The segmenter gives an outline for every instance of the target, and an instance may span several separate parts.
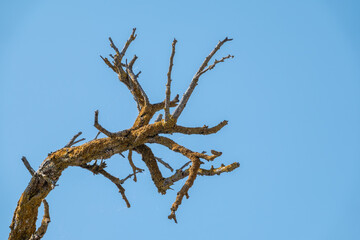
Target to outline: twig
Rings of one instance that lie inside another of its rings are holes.
[[[177,194],[177,195],[176,199],[171,208],[171,213],[168,217],[169,219],[173,219],[177,224],[177,221],[175,213],[180,205],[181,205],[183,197],[188,194],[189,189],[191,188],[195,180],[200,166],[200,162],[199,158],[195,157],[191,159],[192,163],[191,167],[189,169],[189,173],[188,178],[183,186]]]
[[[132,69],[134,64],[138,57],[135,55],[134,56],[132,60],[131,60],[128,66],[131,70]]]
[[[85,140],[85,138],[81,138],[83,139],[80,139],[74,142],[73,145],[74,145],[80,142]]]
[[[78,132],[77,134],[73,136],[73,137],[68,144],[63,147],[67,148],[70,147],[75,144],[81,141],[85,140],[85,138],[83,138],[75,142],[75,141],[82,133],[83,132]]]
[[[211,128],[207,128],[209,127],[205,125],[202,127],[185,127],[177,125],[174,128],[173,132],[185,134],[190,134],[188,135],[195,134],[199,134],[206,135],[215,133],[222,129],[222,128],[228,124],[228,120],[227,122],[226,120],[219,123],[219,124]]]
[[[34,170],[29,163],[25,156],[24,155],[21,159],[27,169],[31,175],[32,177],[35,173],[35,172]]]
[[[133,40],[135,40],[137,35],[135,34],[136,28],[133,28],[132,34],[130,36],[123,48],[121,52],[120,54],[119,52],[119,57],[120,63],[125,54],[127,50],[127,49],[130,45]]]
[[[177,170],[177,171],[181,170],[180,171],[190,164],[192,162],[190,161],[189,161],[182,166],[182,167]]]
[[[122,137],[127,135],[127,134],[131,131],[127,129],[125,130],[114,133],[111,132],[102,127],[98,122],[98,116],[99,112],[97,109],[95,112],[94,125],[94,127],[98,129],[98,130],[106,135],[106,136],[111,137]]]
[[[181,99],[179,104],[174,111],[173,116],[173,117],[176,121],[180,115],[185,107],[192,93],[195,88],[203,70],[204,70],[208,63],[215,54],[221,47],[224,43],[233,40],[231,39],[226,38],[222,41],[220,41],[210,54],[207,56],[197,72],[193,78],[188,88]]]
[[[159,114],[155,121],[156,122],[160,122],[162,120],[162,116],[164,115],[160,114]]]
[[[128,157],[129,162],[131,167],[132,167],[134,179],[133,177],[134,182],[138,181],[137,180],[136,175],[137,171],[138,171],[142,172],[143,170],[144,169],[137,168],[134,164],[132,158],[132,150],[129,150]]]
[[[100,56],[107,66],[111,68],[114,72],[118,72],[115,66],[111,64],[111,63],[105,56],[105,58],[100,55]]]
[[[102,131],[98,131],[97,135],[95,136],[94,140],[97,139],[101,132]]]
[[[103,169],[97,170],[94,172],[93,165],[84,164],[79,166],[81,167],[88,170],[92,172],[95,174],[100,174],[107,178],[112,182],[118,187],[120,194],[121,192],[122,197],[126,204],[129,209],[131,206],[125,194],[125,190],[121,185],[121,180],[118,178],[113,176]]]
[[[159,157],[155,157],[156,160],[161,163],[164,167],[168,168],[171,172],[173,172],[173,168],[167,163],[160,158]]]
[[[115,51],[116,53],[120,55],[120,53],[118,49],[115,44],[114,44],[112,39],[110,38],[112,37],[109,37],[110,45]]]
[[[170,113],[169,109],[170,105],[171,85],[171,74],[173,65],[173,61],[175,53],[175,48],[177,41],[178,40],[174,39],[172,45],[172,52],[170,57],[170,61],[169,68],[167,75],[166,93],[165,102],[165,120],[166,122],[169,121],[170,117]]]
[[[221,60],[217,60],[215,59],[214,63],[201,72],[200,75],[201,75],[208,71],[208,70],[212,70],[216,65],[217,64],[221,62],[225,62],[223,61],[230,58],[234,58],[234,56],[229,54],[228,56],[222,58]]]
[[[130,174],[126,177],[125,178],[120,180],[121,185],[122,184],[128,179],[133,176],[134,176],[133,172],[132,174]],[[139,170],[138,171],[137,169],[136,174],[141,173],[145,170],[141,169]]]
[[[96,128],[101,132],[105,134],[106,136],[111,137],[112,135],[113,134],[101,126],[98,122],[98,116],[99,112],[97,109],[95,112],[94,125],[95,129]]]

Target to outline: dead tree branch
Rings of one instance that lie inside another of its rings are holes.
[[[170,61],[169,68],[167,76],[166,92],[165,103],[165,121],[169,121],[170,117],[170,113],[169,109],[170,105],[171,85],[171,74],[173,65],[173,61],[175,53],[175,46],[178,40],[174,39],[172,45],[172,52],[170,57]]]
[[[200,77],[203,73],[203,71],[208,64],[208,63],[215,54],[221,47],[224,43],[233,40],[226,37],[223,41],[219,41],[219,42],[212,52],[207,56],[192,80],[189,87],[184,94],[173,114],[173,118],[177,120],[180,115],[184,109],[191,95],[197,84]]]
[[[124,181],[123,181],[118,178],[113,176],[103,169],[105,168],[104,166],[96,165],[95,166],[93,165],[84,164],[79,166],[90,171],[95,175],[100,174],[104,176],[104,177],[108,179],[116,185],[120,193],[128,208],[131,206],[125,194],[125,190],[122,186],[121,183],[122,185]]]
[[[110,55],[110,60],[101,56],[106,65],[116,73],[119,80],[128,88],[134,99],[139,112],[132,126],[122,131],[112,132],[103,127],[99,122],[99,111],[95,110],[94,127],[99,131],[95,139],[78,146],[74,145],[84,139],[77,140],[81,133],[76,134],[64,147],[49,154],[35,172],[25,157],[21,159],[32,177],[27,187],[21,196],[16,207],[10,228],[9,240],[40,239],[44,236],[50,221],[49,206],[45,199],[55,186],[63,171],[70,167],[80,167],[89,171],[96,175],[102,175],[116,185],[127,206],[131,206],[125,194],[125,190],[122,184],[128,179],[132,177],[137,181],[137,174],[145,170],[136,167],[133,161],[133,152],[139,153],[149,172],[152,180],[159,193],[166,194],[168,189],[179,180],[187,178],[177,195],[175,200],[171,207],[171,212],[168,218],[177,222],[176,214],[182,202],[184,197],[189,198],[189,191],[195,182],[197,176],[212,176],[235,170],[241,165],[236,162],[226,166],[222,165],[217,168],[212,167],[208,169],[200,168],[203,163],[200,159],[212,161],[220,156],[221,152],[211,150],[211,155],[204,152],[195,152],[160,134],[170,134],[175,133],[191,135],[195,134],[206,135],[216,133],[229,123],[225,120],[213,127],[186,127],[178,125],[177,121],[185,107],[198,82],[199,78],[206,72],[213,69],[217,64],[233,57],[232,54],[215,61],[208,67],[210,61],[223,44],[232,40],[226,38],[218,44],[206,58],[194,76],[188,88],[179,102],[179,94],[170,102],[173,63],[175,54],[176,39],[172,42],[172,46],[165,93],[165,98],[162,102],[152,103],[138,80],[139,73],[134,75],[133,66],[138,58],[136,54],[128,63],[125,57],[126,51],[137,36],[135,27],[121,51],[116,46],[113,40],[109,38],[111,48],[115,51],[114,55]],[[157,163],[162,164],[171,171],[174,171],[170,164],[155,156],[148,143],[162,145],[174,152],[178,152],[189,160],[171,176],[164,176]],[[118,154],[122,156],[124,151],[129,151],[128,160],[133,172],[122,179],[114,176],[104,169],[108,166],[105,161]],[[36,223],[39,206],[44,203],[44,213],[41,226],[36,230]],[[165,110],[164,121],[161,113],[153,123],[149,123],[160,110]],[[99,133],[103,133],[106,137],[98,139]],[[170,112],[171,107],[176,108],[171,116]]]

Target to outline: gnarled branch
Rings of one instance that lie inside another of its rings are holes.
[[[213,127],[185,127],[177,125],[177,120],[187,103],[201,75],[212,69],[219,63],[233,57],[228,55],[208,66],[209,62],[224,43],[232,40],[227,38],[219,42],[212,52],[207,56],[192,80],[189,87],[180,101],[178,95],[170,102],[171,84],[171,77],[175,52],[176,39],[173,40],[164,101],[157,103],[151,103],[146,93],[138,81],[139,74],[134,74],[133,67],[137,59],[136,55],[128,62],[122,62],[128,48],[136,36],[134,28],[129,38],[120,52],[110,37],[110,45],[115,52],[114,56],[110,55],[112,62],[107,58],[101,57],[106,64],[117,74],[119,79],[130,91],[137,105],[139,113],[131,128],[116,132],[110,132],[99,123],[99,110],[95,111],[94,126],[99,132],[93,140],[78,146],[74,145],[84,139],[77,140],[81,133],[76,134],[64,147],[49,154],[42,163],[36,172],[34,171],[25,157],[21,159],[32,176],[31,180],[19,200],[10,227],[11,231],[9,235],[9,240],[32,239],[39,239],[43,237],[50,221],[49,206],[45,199],[54,187],[65,169],[72,166],[84,168],[96,175],[102,175],[116,185],[127,206],[131,206],[125,194],[125,190],[122,185],[126,180],[132,177],[137,181],[137,174],[144,170],[136,167],[132,159],[133,150],[141,155],[142,159],[150,173],[152,179],[159,193],[166,194],[167,190],[176,182],[187,177],[186,181],[178,193],[172,206],[169,218],[177,222],[176,213],[184,197],[189,198],[188,192],[193,185],[197,176],[208,176],[219,175],[225,172],[230,172],[239,167],[239,162],[216,168],[204,169],[199,166],[204,163],[199,159],[211,161],[220,156],[221,152],[211,150],[211,155],[193,151],[160,134],[170,134],[174,133],[187,134],[200,134],[205,135],[214,134],[228,124],[226,120]],[[166,147],[172,151],[180,153],[191,161],[186,163],[171,176],[164,177],[158,166],[158,162],[173,171],[170,164],[155,156],[147,143],[156,143]],[[122,179],[114,176],[104,169],[108,166],[105,161],[115,155],[119,154],[124,157],[122,153],[129,150],[128,160],[132,168],[132,173]],[[36,229],[36,221],[38,213],[38,209],[43,202],[44,206],[44,214],[40,228]],[[163,109],[166,113],[163,121],[161,113],[154,123],[149,123],[155,114]],[[175,107],[174,114],[170,115],[170,107]],[[106,137],[97,139],[99,133],[103,133]]]

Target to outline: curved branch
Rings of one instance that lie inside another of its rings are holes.
[[[221,156],[222,153],[214,150],[210,150],[213,155],[209,155],[202,153],[194,152],[187,148],[175,142],[169,138],[161,136],[157,136],[148,140],[149,143],[156,143],[165,146],[171,150],[175,152],[181,153],[181,154],[190,159],[194,157],[196,157],[204,159],[208,161],[211,161],[220,156]]]
[[[35,233],[31,236],[30,240],[38,240],[42,238],[45,234],[47,230],[48,226],[49,222],[50,224],[51,218],[50,220],[49,205],[48,203],[45,199],[41,202],[43,202],[44,208],[44,215],[42,220],[41,225]]]
[[[175,133],[190,134],[188,135],[197,134],[206,135],[216,133],[229,123],[226,120],[219,123],[219,124],[213,127],[209,128],[205,125],[202,127],[185,127],[177,125],[174,127],[173,132]]]
[[[196,178],[198,171],[200,167],[201,161],[196,157],[192,157],[191,162],[192,160],[192,165],[189,169],[189,173],[188,178],[183,186],[177,194],[176,200],[175,201],[172,205],[171,209],[171,213],[168,217],[169,219],[173,219],[177,224],[176,214],[175,214],[179,206],[181,205],[183,197],[186,196],[187,196],[188,199],[188,192],[189,190],[192,186]]]

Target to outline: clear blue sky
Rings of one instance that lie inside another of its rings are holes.
[[[130,58],[135,52],[139,57],[135,69],[143,71],[140,79],[152,102],[162,101],[165,93],[165,84],[172,39],[176,37],[178,41],[173,77],[173,92],[182,95],[199,65],[220,39],[228,36],[235,39],[219,52],[217,59],[230,53],[235,55],[234,59],[222,64],[202,78],[179,122],[183,125],[192,126],[213,125],[225,119],[230,123],[215,136],[185,136],[173,135],[173,139],[196,151],[215,149],[224,153],[214,164],[240,162],[242,166],[233,173],[212,177],[199,177],[190,192],[190,199],[184,201],[177,214],[179,225],[166,219],[177,191],[169,192],[165,197],[158,194],[147,172],[139,176],[138,182],[128,181],[125,186],[132,207],[127,209],[115,186],[106,179],[79,168],[69,168],[63,173],[58,186],[48,196],[52,221],[44,239],[190,239],[270,239],[279,240],[360,239],[360,5],[358,1],[172,1],[64,1],[0,1],[0,149],[0,187],[1,191],[0,220],[0,239],[7,239],[12,215],[18,199],[28,183],[30,176],[20,160],[23,154],[36,169],[48,153],[64,146],[75,133],[81,130],[87,139],[93,139],[97,132],[92,125],[94,110],[99,109],[102,124],[112,131],[125,129],[131,126],[137,112],[131,95],[99,57],[113,52],[106,40],[110,35],[120,48],[135,26],[138,30],[138,37],[128,51]],[[124,177],[132,170],[125,159],[115,157],[108,161],[110,173]],[[175,167],[181,166],[187,160],[161,147],[155,147],[154,152]],[[140,156],[134,156],[135,163],[143,168]]]

